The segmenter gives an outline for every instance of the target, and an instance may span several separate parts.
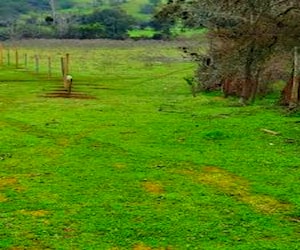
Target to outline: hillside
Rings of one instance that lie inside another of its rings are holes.
[[[164,0],[15,0],[0,1],[0,40],[31,38],[61,38],[86,39],[105,38],[122,39],[127,37],[131,29],[137,30],[149,27],[153,14]]]
[[[138,18],[149,18],[154,8],[150,6],[154,6],[161,2],[160,0],[53,0],[55,7],[56,11],[67,11],[77,13],[79,9],[81,11],[92,11],[96,8],[120,8],[127,12],[128,14]],[[47,12],[51,11],[50,0],[9,0],[5,1],[0,1],[0,21],[11,20],[19,15],[23,14],[27,14],[34,11]]]

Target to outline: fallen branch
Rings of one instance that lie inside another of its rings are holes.
[[[280,135],[280,132],[273,131],[268,129],[261,129],[263,132],[274,135]]]

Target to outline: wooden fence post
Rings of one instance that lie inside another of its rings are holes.
[[[38,75],[39,71],[39,56],[37,55],[35,55],[35,71]]]
[[[48,56],[48,78],[51,78],[52,74],[52,65],[51,56]]]
[[[66,65],[65,58],[63,57],[61,57],[61,69],[63,80],[63,85],[66,90],[66,78],[65,63]]]
[[[69,73],[69,67],[70,57],[69,53],[66,53],[65,62],[65,75],[68,75]]]
[[[20,67],[19,66],[19,55],[17,47],[15,50],[15,60],[16,68]]]
[[[7,54],[7,65],[10,65],[10,50],[8,47]]]
[[[63,79],[63,82],[65,90],[67,90],[68,94],[71,94],[72,82],[72,77],[69,76],[69,57],[70,59],[68,52],[65,57],[61,57],[61,67]]]
[[[3,51],[4,49],[2,44],[0,44],[0,64],[2,67],[3,63],[3,58],[4,60],[3,55]]]
[[[65,78],[66,74],[65,73],[65,58],[63,57],[61,57],[61,70],[63,78]]]
[[[24,55],[24,66],[27,71],[28,65],[28,57],[26,52]]]

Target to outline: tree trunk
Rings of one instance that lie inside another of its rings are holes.
[[[257,93],[259,84],[260,70],[259,68],[256,73],[255,78],[252,85],[250,100],[252,104],[253,102],[254,104],[255,100]]]
[[[290,77],[286,83],[282,91],[281,92],[281,96],[279,102],[280,105],[287,106],[289,105],[291,98],[292,87],[293,87],[294,68],[293,67]]]
[[[291,93],[291,97],[289,103],[289,108],[295,108],[298,106],[299,100],[299,87],[298,70],[298,49],[296,46],[294,49],[294,64],[293,75],[293,79]]]
[[[254,50],[255,46],[253,41],[250,45],[250,46],[246,60],[245,69],[245,76],[242,88],[242,90],[240,98],[240,103],[244,105],[247,103],[251,95],[252,86],[253,82],[253,72],[254,54]]]

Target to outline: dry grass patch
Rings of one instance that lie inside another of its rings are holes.
[[[143,244],[138,244],[134,246],[133,249],[134,250],[152,250],[154,249]]]
[[[149,181],[145,181],[143,184],[143,188],[149,193],[157,195],[164,193],[164,191],[163,187],[160,183]]]
[[[8,200],[5,195],[1,194],[0,195],[0,202],[6,202]]]
[[[2,189],[8,186],[13,186],[17,184],[18,182],[17,178],[12,177],[10,178],[0,178],[0,189]]]
[[[292,205],[290,204],[279,201],[272,197],[265,195],[251,194],[247,195],[245,194],[244,196],[240,197],[240,200],[248,204],[249,204],[257,210],[264,213],[269,213],[269,214],[281,212],[288,211],[292,209]]]
[[[211,186],[219,191],[223,192],[224,194],[232,196],[238,200],[250,205],[252,207],[258,212],[270,214],[290,211],[293,207],[291,205],[280,201],[274,198],[267,195],[257,194],[251,193],[250,183],[245,179],[235,175],[223,169],[216,167],[204,167],[201,173],[193,171],[188,170],[182,172],[185,174],[193,177],[196,181],[206,185]]]
[[[117,169],[125,169],[126,168],[126,164],[124,163],[117,163],[113,164],[113,167]]]
[[[70,139],[66,137],[61,137],[57,139],[57,145],[61,146],[66,147],[70,145]]]
[[[39,210],[31,211],[25,210],[21,210],[18,212],[24,215],[29,215],[35,217],[43,217],[49,214],[49,212],[44,210]]]
[[[18,183],[18,182],[17,178],[12,177],[10,178],[0,178],[0,190],[2,190],[6,188],[12,188],[12,186],[15,190],[19,191],[24,189],[20,188],[22,187],[16,186]],[[0,193],[0,202],[4,202],[8,201],[8,199],[4,194]]]
[[[144,245],[146,244],[141,243],[136,245],[133,247],[133,250],[172,250],[172,248],[170,247],[165,247],[167,248],[162,247],[156,248],[152,248],[148,246]]]

